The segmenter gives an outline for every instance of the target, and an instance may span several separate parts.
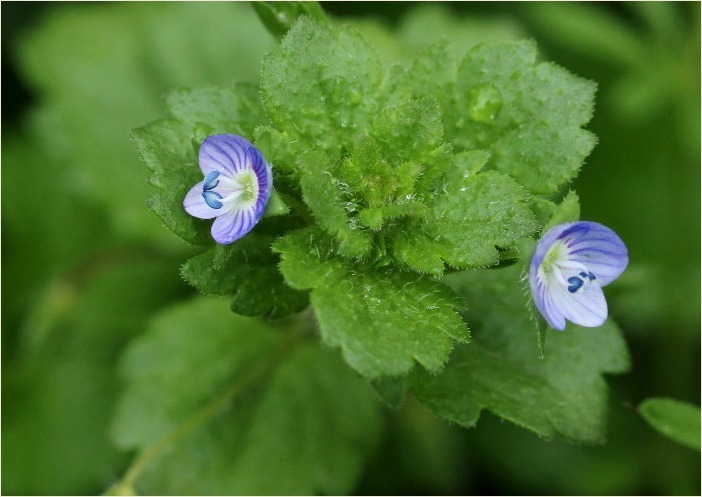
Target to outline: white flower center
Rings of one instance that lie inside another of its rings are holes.
[[[538,269],[538,276],[544,281],[551,281],[554,279],[562,286],[568,289],[569,292],[573,294],[584,291],[588,283],[595,281],[596,277],[587,267],[580,263],[569,258],[570,255],[564,242],[560,241],[555,241],[545,255]]]
[[[248,170],[242,170],[231,177],[216,173],[211,173],[206,176],[205,183],[203,187],[203,195],[210,206],[217,209],[224,208],[223,213],[234,208],[241,210],[252,208],[255,204],[259,194],[259,186],[258,179],[254,171]]]

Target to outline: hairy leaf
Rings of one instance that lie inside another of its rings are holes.
[[[451,284],[470,304],[469,323],[473,329],[473,343],[458,347],[444,371],[438,375],[430,375],[418,370],[414,372],[410,384],[418,399],[441,416],[465,426],[475,426],[482,409],[487,409],[499,416],[547,438],[557,436],[581,443],[603,443],[607,405],[606,385],[601,375],[605,373],[620,373],[628,370],[629,360],[624,341],[616,325],[609,321],[599,328],[591,329],[572,326],[565,332],[550,332],[544,360],[539,358],[536,329],[524,305],[523,289],[519,280],[520,267],[515,266],[497,271],[457,273],[450,278]]]
[[[318,320],[323,340],[331,345],[340,347],[347,362],[364,376],[373,377],[404,374],[410,370],[416,361],[432,372],[439,371],[447,359],[455,341],[467,342],[468,331],[456,311],[461,308],[462,302],[443,284],[423,277],[385,271],[375,271],[352,264],[335,256],[334,244],[324,235],[318,231],[307,229],[291,233],[275,243],[274,249],[280,253],[282,259],[280,267],[286,280],[295,288],[312,288],[311,302]]]

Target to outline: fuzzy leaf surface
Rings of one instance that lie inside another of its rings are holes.
[[[559,437],[581,443],[594,444],[604,442],[608,393],[602,374],[625,372],[629,366],[628,354],[621,334],[615,324],[608,320],[601,328],[591,329],[571,326],[564,332],[549,331],[544,360],[539,359],[536,328],[525,307],[523,292],[519,278],[520,267],[513,267],[490,271],[457,273],[450,278],[451,284],[470,304],[469,323],[473,331],[473,343],[458,347],[444,370],[439,375],[430,375],[418,370],[413,373],[410,387],[418,399],[439,415],[466,427],[476,426],[482,408],[546,438]]]
[[[274,243],[274,249],[281,254],[281,270],[287,282],[293,287],[312,289],[311,302],[318,320],[323,340],[327,344],[341,348],[344,357],[351,366],[366,377],[401,375],[411,370],[416,360],[429,371],[438,372],[449,357],[454,341],[464,342],[468,340],[468,331],[457,312],[462,306],[461,300],[446,286],[438,282],[416,275],[371,270],[337,257],[333,241],[318,230],[307,229],[293,232]]]

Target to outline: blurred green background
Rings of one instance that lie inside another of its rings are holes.
[[[119,387],[115,364],[128,340],[142,331],[151,316],[166,305],[195,294],[178,276],[178,266],[195,251],[169,233],[146,207],[147,176],[128,138],[129,130],[162,116],[162,95],[170,90],[199,84],[257,80],[261,57],[276,45],[246,3],[12,3],[2,3],[2,494],[98,494],[121,475],[130,459],[111,445],[108,430]],[[631,408],[652,395],[700,404],[700,3],[635,2],[619,3],[502,3],[322,2],[327,13],[356,26],[377,49],[383,62],[407,61],[425,44],[445,36],[463,50],[483,40],[528,37],[538,41],[541,56],[598,83],[597,109],[590,127],[600,141],[573,186],[581,197],[582,217],[615,228],[630,249],[631,268],[608,291],[611,313],[624,330],[634,363],[630,374],[611,378],[609,436],[602,447],[581,447],[558,441],[548,442],[485,413],[474,431],[454,428],[412,403],[399,412],[389,412],[385,440],[356,489],[361,494],[700,494],[700,454],[659,436]]]

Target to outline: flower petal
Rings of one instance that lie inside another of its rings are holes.
[[[594,327],[601,326],[607,318],[608,310],[603,291],[595,281],[587,281],[575,292],[569,291],[567,286],[556,280],[554,275],[546,284],[545,307],[550,308],[552,313],[560,314],[564,318],[576,324],[586,327]]]
[[[183,206],[188,213],[193,216],[202,219],[211,219],[221,215],[222,213],[220,209],[214,209],[209,206],[202,194],[204,181],[201,181],[191,188],[187,194],[183,202]]]
[[[569,254],[568,258],[584,265],[596,276],[599,286],[605,286],[619,277],[628,265],[628,250],[618,235],[611,229],[598,223],[584,221],[571,224],[568,228],[563,231],[559,237],[565,241]]]
[[[230,244],[242,237],[252,230],[260,218],[254,215],[253,209],[242,209],[232,208],[232,209],[218,217],[214,222],[211,229],[211,233],[216,242],[222,244]]]
[[[248,155],[249,161],[257,178],[258,184],[258,197],[255,203],[255,215],[258,219],[263,215],[271,193],[273,180],[271,168],[258,149],[253,147],[248,150]]]
[[[249,141],[242,137],[230,134],[220,134],[210,136],[205,139],[200,147],[198,155],[200,168],[204,175],[208,175],[211,171],[216,171],[231,177],[235,173],[244,168],[250,168],[247,152],[253,145]]]
[[[548,292],[545,283],[535,274],[530,280],[531,292],[533,300],[539,311],[546,320],[549,325],[555,329],[563,331],[566,326],[566,321],[561,312],[553,305],[553,300]]]

